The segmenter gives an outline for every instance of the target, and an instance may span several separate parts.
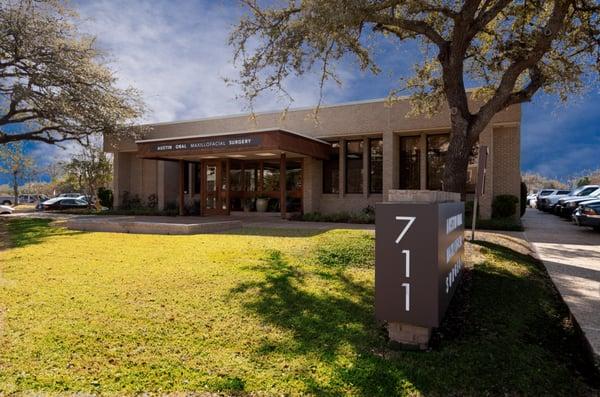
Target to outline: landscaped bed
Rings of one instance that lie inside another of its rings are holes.
[[[590,390],[590,373],[585,382],[579,371],[588,369],[566,312],[542,268],[530,258],[498,246],[484,243],[469,248],[476,265],[467,271],[467,281],[457,295],[447,323],[435,336],[432,350],[424,352],[396,351],[373,318],[373,234],[365,231],[247,230],[216,235],[168,236],[73,232],[49,225],[48,220],[17,219],[8,224],[12,247],[0,253],[0,393],[47,392],[129,394],[141,392],[204,391],[284,393],[341,394],[392,396],[419,392],[429,395],[578,395]]]

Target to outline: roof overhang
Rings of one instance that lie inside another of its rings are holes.
[[[180,158],[209,155],[216,156],[247,152],[265,151],[288,152],[320,159],[328,159],[331,146],[328,142],[289,131],[280,129],[272,129],[205,135],[174,137],[155,139],[137,140],[138,157],[148,159],[172,160]]]

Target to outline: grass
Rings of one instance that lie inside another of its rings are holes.
[[[470,270],[444,326],[435,334],[433,348],[425,353],[394,350],[373,318],[373,236],[364,231],[248,230],[219,235],[165,236],[73,232],[50,226],[47,220],[13,219],[8,225],[13,248],[0,253],[0,393],[95,393],[109,395],[136,394],[141,392],[218,391],[228,394],[244,393],[390,396],[405,395],[580,395],[592,389],[580,374],[588,368],[566,312],[543,270],[531,259],[498,246],[481,243],[477,248],[481,260]]]

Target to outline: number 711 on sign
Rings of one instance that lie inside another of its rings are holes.
[[[394,242],[399,245],[401,241],[417,218],[415,217],[397,216],[394,218],[398,221],[406,221],[406,224]],[[407,279],[410,278],[410,250],[403,249],[402,253],[405,257],[405,276]],[[405,311],[410,311],[410,283],[406,282],[401,284],[405,289]]]

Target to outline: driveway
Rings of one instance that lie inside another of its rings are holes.
[[[523,221],[525,228],[525,235],[545,265],[547,270],[553,281],[588,340],[596,357],[597,362],[600,363],[600,233],[594,231],[590,228],[585,228],[576,226],[570,222],[556,216],[533,209],[528,209]]]

